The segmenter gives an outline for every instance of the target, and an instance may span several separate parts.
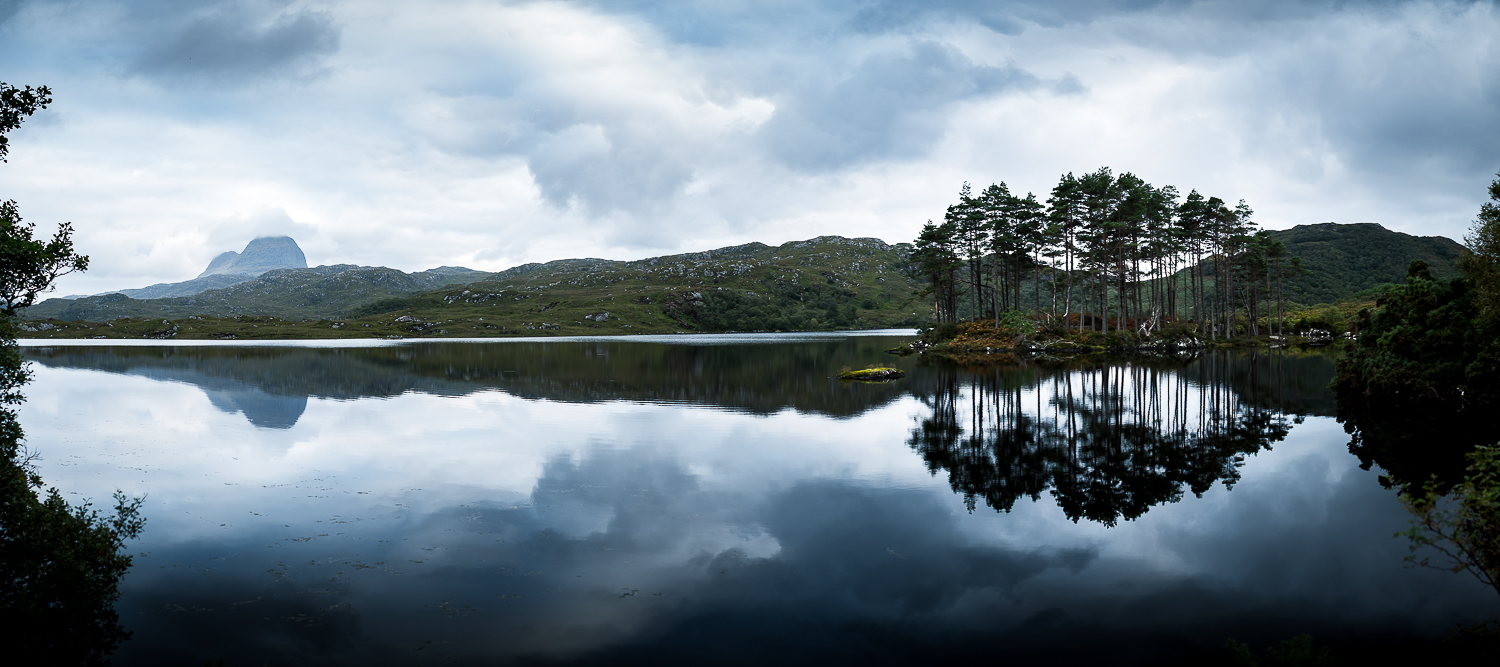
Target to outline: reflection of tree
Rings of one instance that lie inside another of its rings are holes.
[[[1284,414],[1271,407],[1280,401],[1259,394],[1261,365],[1243,355],[1212,354],[1183,367],[1131,363],[1052,368],[1029,365],[970,372],[951,370],[937,374],[934,391],[921,398],[933,411],[914,427],[908,443],[925,457],[931,471],[947,470],[954,490],[963,494],[971,511],[979,498],[996,510],[1009,511],[1023,495],[1036,500],[1049,488],[1069,518],[1097,521],[1108,525],[1142,516],[1151,506],[1178,501],[1186,489],[1199,496],[1219,480],[1231,487],[1245,456],[1284,438],[1290,426]]]

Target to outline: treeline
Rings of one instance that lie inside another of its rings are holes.
[[[1003,312],[1030,310],[1060,325],[1103,332],[1126,329],[1149,334],[1174,321],[1192,321],[1210,338],[1282,332],[1287,301],[1282,287],[1286,279],[1301,272],[1300,258],[1290,257],[1285,245],[1254,225],[1251,208],[1242,200],[1232,208],[1218,197],[1205,197],[1194,189],[1183,197],[1174,186],[1155,187],[1130,172],[1117,175],[1107,167],[1079,176],[1064,174],[1044,203],[1031,193],[1018,197],[1002,181],[975,194],[966,182],[939,225],[928,220],[916,241],[911,267],[926,283],[926,293],[934,298],[935,318],[944,322],[994,316],[997,328]]]

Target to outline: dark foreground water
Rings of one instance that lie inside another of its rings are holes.
[[[970,371],[882,353],[907,336],[764,335],[590,340],[292,346],[28,347],[37,374],[21,417],[45,480],[78,498],[106,499],[115,488],[146,497],[147,528],[117,609],[134,638],[118,650],[116,664],[340,664],[970,662],[1196,661],[1235,639],[1258,645],[1304,633],[1336,647],[1435,639],[1456,625],[1495,616],[1494,596],[1466,577],[1402,567],[1404,510],[1346,450],[1347,438],[1332,416],[1330,358],[1292,353],[1216,353],[1190,360],[1025,365]],[[891,384],[846,384],[827,376],[874,362],[901,366],[910,376]]]

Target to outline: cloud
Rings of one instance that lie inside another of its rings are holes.
[[[248,2],[227,2],[190,12],[180,19],[159,21],[148,29],[145,46],[130,64],[128,71],[149,77],[194,79],[219,83],[237,83],[264,77],[304,73],[322,59],[338,50],[341,34],[328,13],[308,10],[277,10]]]
[[[944,107],[955,102],[980,99],[1007,90],[1027,90],[1039,85],[1036,77],[1011,65],[1000,67],[976,65],[954,47],[930,41],[918,41],[896,53],[877,53],[859,63],[851,72],[833,81],[809,81],[786,97],[760,132],[774,156],[784,165],[803,170],[824,171],[874,159],[919,158],[949,127]]]
[[[39,223],[72,220],[95,268],[65,279],[64,292],[94,292],[183,279],[220,251],[247,210],[280,209],[322,233],[310,256],[413,270],[446,264],[488,269],[573,256],[632,258],[756,241],[776,243],[824,234],[910,239],[924,219],[940,216],[960,182],[1009,182],[1014,189],[1047,192],[1059,174],[1110,166],[1161,183],[1249,201],[1265,225],[1375,221],[1405,232],[1462,237],[1495,170],[1500,114],[1500,18],[1491,2],[934,2],[490,2],[451,0],[434,5],[254,0],[216,3],[32,0],[1,25],[0,53],[14,81],[53,86],[55,123],[30,123],[14,136],[13,164],[0,168],[0,185]]]
[[[253,239],[274,236],[290,236],[302,243],[316,242],[320,233],[316,226],[295,221],[283,207],[260,207],[208,226],[209,242],[216,247],[220,246],[239,251]]]

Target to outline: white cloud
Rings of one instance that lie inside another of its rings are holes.
[[[573,256],[635,257],[755,241],[775,243],[822,234],[909,239],[923,220],[940,216],[961,182],[1002,181],[1044,196],[1060,173],[1108,166],[1152,180],[1251,202],[1265,226],[1372,220],[1411,233],[1462,236],[1500,159],[1499,17],[1490,3],[1413,3],[1379,7],[1193,2],[1124,10],[1093,5],[970,7],[958,2],[919,11],[901,5],[591,5],[562,2],[480,3],[231,2],[184,11],[173,3],[28,3],[0,24],[0,51],[9,84],[51,84],[58,103],[15,135],[11,164],[0,166],[0,192],[42,226],[71,219],[94,268],[62,285],[67,294],[191,278],[214,254],[242,247],[262,226],[290,229],[314,264],[349,262],[418,270],[442,264],[488,269]]]

